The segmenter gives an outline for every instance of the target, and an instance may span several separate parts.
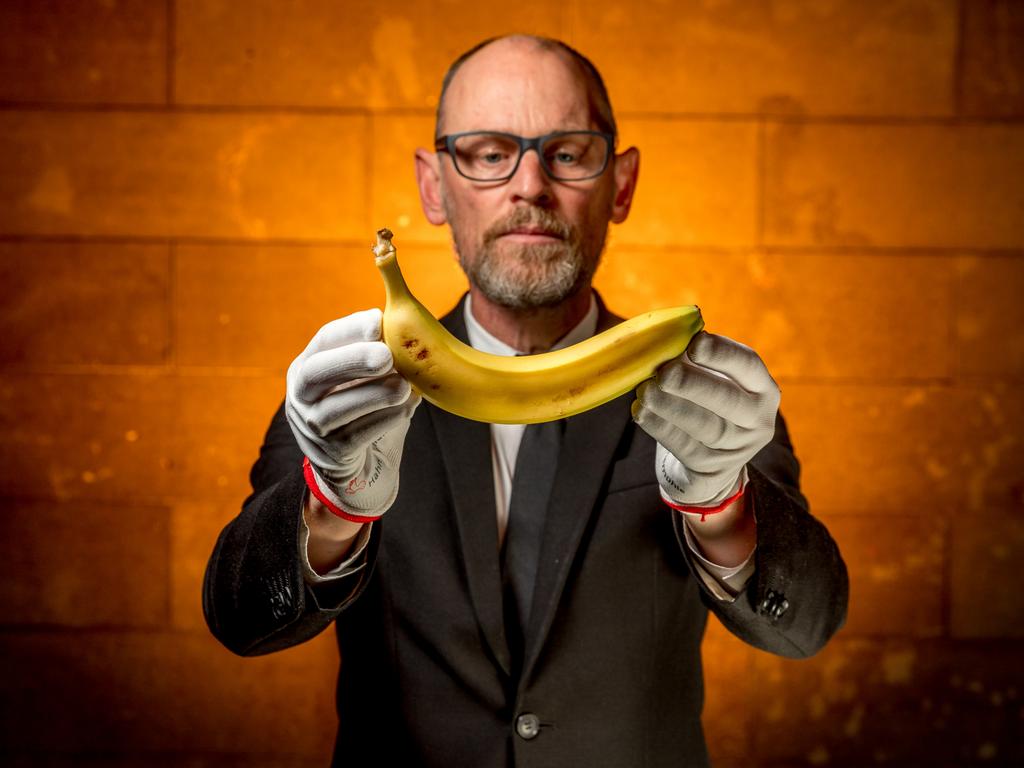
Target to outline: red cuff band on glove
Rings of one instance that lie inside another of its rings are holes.
[[[701,514],[700,522],[704,522],[707,516],[721,512],[730,506],[744,494],[746,487],[745,482],[738,491],[724,500],[714,507],[705,507],[679,504],[668,499],[662,494],[662,499],[666,505],[675,510],[686,513]]]
[[[382,516],[362,515],[354,515],[346,512],[330,501],[320,488],[308,457],[304,457],[303,464],[303,472],[305,481],[311,493],[319,501],[333,514],[343,519],[356,523],[365,523],[377,520]]]

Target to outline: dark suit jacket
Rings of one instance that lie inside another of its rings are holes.
[[[305,641],[335,621],[342,660],[337,699],[340,722],[335,765],[490,766],[705,766],[707,758],[700,721],[703,693],[700,646],[709,607],[732,633],[759,648],[792,658],[815,653],[844,622],[847,599],[847,572],[832,538],[810,514],[798,487],[799,467],[780,416],[774,440],[750,462],[748,493],[758,520],[757,572],[734,602],[718,601],[697,576],[680,529],[681,519],[661,502],[654,472],[655,443],[630,419],[632,393],[568,420],[547,520],[522,673],[514,672],[504,631],[489,426],[456,417],[423,402],[406,438],[398,501],[373,529],[364,570],[346,580],[313,588],[305,584],[296,550],[304,492],[300,454],[281,410],[275,415],[251,475],[253,493],[220,537],[207,567],[203,605],[211,631],[233,652],[248,655],[267,653]],[[517,735],[516,722],[526,712],[540,720],[539,734],[529,740]],[[457,337],[467,340],[461,305],[442,321]],[[601,328],[617,320],[601,308]],[[776,619],[773,614],[783,596],[789,607]]]

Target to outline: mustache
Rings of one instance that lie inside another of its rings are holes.
[[[538,208],[521,208],[515,210],[512,214],[494,223],[485,230],[482,238],[485,244],[491,244],[500,237],[516,229],[527,227],[542,230],[546,233],[556,236],[563,240],[571,240],[574,233],[571,226],[549,211]]]

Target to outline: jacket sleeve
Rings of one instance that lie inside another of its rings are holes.
[[[282,404],[273,418],[250,475],[252,493],[243,503],[241,513],[222,530],[207,565],[203,587],[203,612],[212,634],[229,649],[239,655],[259,655],[286,648],[316,636],[362,593],[370,578],[380,535],[373,533],[364,554],[367,563],[358,573],[346,578],[312,587],[305,582],[298,552],[302,510],[305,501],[306,487],[301,468],[302,456],[285,418]]]
[[[799,464],[794,454],[782,414],[777,417],[774,439],[752,459],[748,466],[749,479],[748,492],[757,520],[757,548],[755,554],[755,571],[743,592],[733,602],[717,598],[700,577],[682,530],[682,515],[672,515],[679,543],[701,589],[704,602],[734,635],[760,649],[790,658],[805,658],[819,651],[844,623],[848,601],[848,575],[837,546],[824,525],[810,514],[807,501],[799,489]]]

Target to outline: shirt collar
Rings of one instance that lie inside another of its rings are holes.
[[[492,354],[507,356],[514,356],[520,354],[520,352],[496,338],[485,329],[475,318],[472,313],[471,296],[467,295],[464,305],[464,318],[470,345],[475,349]],[[570,346],[593,336],[596,331],[598,319],[598,306],[593,292],[591,292],[589,309],[580,322],[552,346],[551,351]]]

